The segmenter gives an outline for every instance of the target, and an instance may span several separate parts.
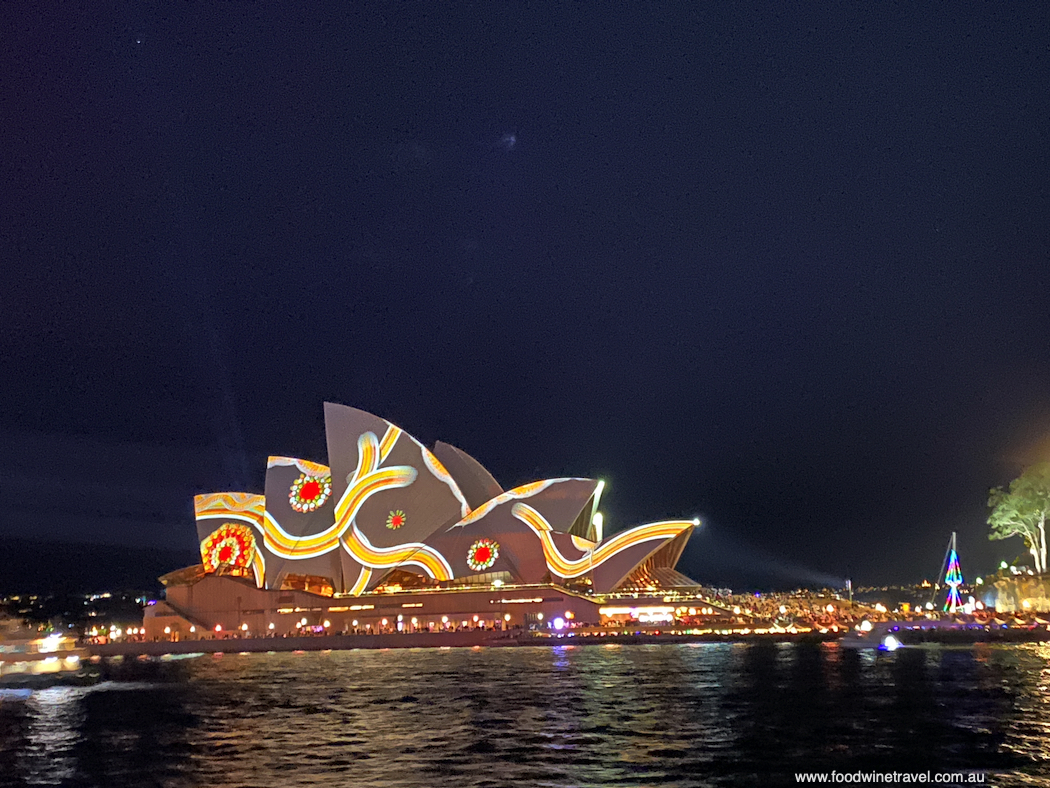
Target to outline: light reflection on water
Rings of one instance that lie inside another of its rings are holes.
[[[904,650],[892,654],[856,653],[836,646],[704,645],[367,651],[206,657],[182,662],[189,674],[174,683],[101,685],[90,688],[56,688],[35,693],[27,700],[0,699],[0,785],[136,786],[506,786],[718,786],[795,785],[794,771],[865,770],[932,771],[991,770],[990,785],[1050,785],[1050,646]]]

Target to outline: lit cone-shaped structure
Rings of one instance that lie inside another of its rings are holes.
[[[964,583],[956,548],[956,534],[953,532],[947,559],[947,567],[944,580],[945,585],[949,587],[944,609],[947,613],[955,613],[962,605],[959,587]]]

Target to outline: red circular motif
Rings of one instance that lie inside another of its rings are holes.
[[[391,519],[391,526],[394,528],[400,528],[404,523],[404,518],[398,515],[394,515]]]
[[[244,524],[226,523],[207,537],[201,544],[202,561],[206,572],[213,572],[224,565],[243,570],[250,566],[255,556],[255,538],[250,528]]]
[[[478,572],[482,572],[491,568],[499,556],[499,544],[490,538],[482,538],[475,541],[468,550],[467,555],[467,563],[471,570]]]
[[[306,501],[311,501],[317,498],[321,493],[321,485],[315,479],[304,483],[299,490],[299,499]]]
[[[318,510],[330,498],[331,488],[331,476],[309,476],[303,472],[290,487],[289,502],[292,509],[302,513],[308,513]]]

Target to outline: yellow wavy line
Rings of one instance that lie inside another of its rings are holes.
[[[516,503],[512,508],[512,515],[530,527],[540,539],[546,562],[551,571],[564,578],[571,579],[592,570],[625,549],[644,542],[675,537],[688,528],[693,527],[693,523],[688,521],[668,521],[642,525],[617,534],[601,544],[586,556],[576,560],[567,559],[561,554],[553,540],[552,528],[541,513],[526,504]]]
[[[265,580],[265,561],[261,551],[256,548],[253,553],[252,567],[256,582],[257,588],[263,588]]]
[[[268,511],[264,525],[264,543],[271,552],[286,558],[302,559],[318,556],[337,548],[341,537],[350,528],[353,518],[364,502],[375,493],[388,489],[408,486],[416,477],[416,470],[408,466],[394,466],[373,472],[360,479],[350,487],[340,502],[335,524],[319,533],[308,537],[299,538],[285,532]]]
[[[302,473],[308,476],[315,477],[322,477],[330,475],[330,468],[324,465],[306,460],[295,458],[280,456],[270,456],[267,462],[267,469],[282,466],[294,466]]]
[[[369,567],[362,566],[359,576],[351,588],[349,592],[352,596],[359,596],[365,589],[372,576],[372,571]]]
[[[542,480],[526,484],[503,493],[491,499],[474,510],[455,524],[452,528],[466,526],[479,520],[496,507],[510,500],[529,497],[536,494],[552,484],[562,480]]]
[[[380,459],[380,463],[385,460],[396,443],[402,432],[401,429],[391,424],[388,427],[379,445]]]
[[[194,496],[195,519],[202,519],[206,516],[224,515],[234,513],[242,514],[256,521],[261,525],[265,508],[265,496],[246,493],[214,493]]]
[[[351,532],[342,540],[343,548],[360,563],[374,569],[389,569],[403,563],[415,563],[423,567],[432,578],[439,581],[450,580],[453,574],[447,560],[435,549],[421,543],[408,543],[389,548],[377,548],[371,545],[363,533],[354,525]]]

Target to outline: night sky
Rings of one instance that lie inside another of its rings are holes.
[[[477,457],[506,488],[538,478],[575,474],[608,480],[603,509],[611,529],[672,516],[704,518],[679,568],[704,583],[749,586],[914,581],[936,573],[952,530],[958,530],[964,572],[985,571],[1023,551],[1020,541],[988,542],[986,492],[1050,452],[1050,5],[941,4],[462,3],[144,3],[87,12],[51,4],[11,4],[0,21],[0,452],[0,536],[193,549],[192,494],[233,488],[261,492],[268,453],[326,460],[321,403],[344,402],[388,418],[429,444],[444,439]]]

